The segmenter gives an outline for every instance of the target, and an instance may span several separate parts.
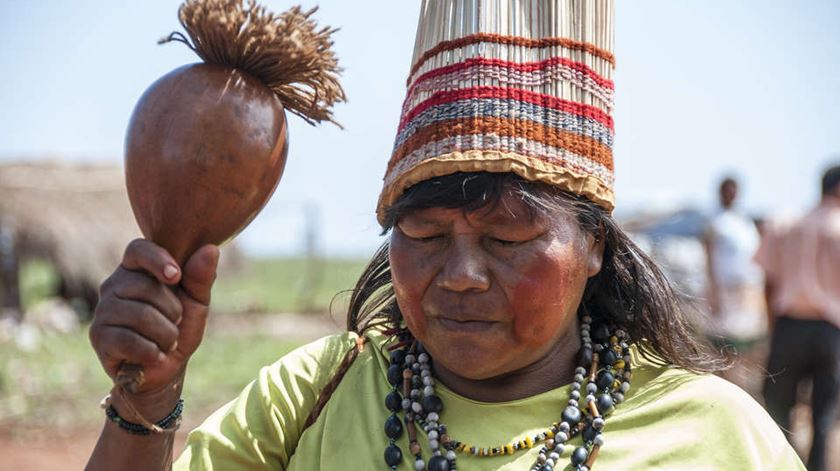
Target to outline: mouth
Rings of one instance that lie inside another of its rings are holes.
[[[467,320],[459,320],[448,318],[440,317],[436,320],[446,331],[454,333],[481,333],[489,331],[496,326],[497,322],[493,321]]]

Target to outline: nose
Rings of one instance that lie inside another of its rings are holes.
[[[439,287],[446,290],[456,292],[483,292],[490,288],[490,278],[484,254],[479,242],[467,236],[456,237],[450,246],[445,263],[435,280]]]

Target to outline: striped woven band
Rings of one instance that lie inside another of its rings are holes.
[[[613,0],[554,0],[546,3],[517,0],[424,0],[406,98],[377,210],[379,221],[383,222],[387,208],[409,187],[427,179],[459,172],[514,172],[529,180],[545,182],[586,197],[610,211],[614,208],[613,127],[612,115],[614,99],[612,41]]]

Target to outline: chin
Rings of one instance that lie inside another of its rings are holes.
[[[435,363],[464,378],[474,380],[483,380],[504,374],[503,368],[504,364],[498,356],[499,351],[505,351],[505,347],[497,345],[488,345],[483,342],[471,342],[467,339],[459,339],[455,338],[441,342],[441,337],[437,337],[437,341],[423,344],[430,353]]]

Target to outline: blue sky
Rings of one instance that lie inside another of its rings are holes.
[[[681,205],[711,208],[717,180],[724,174],[737,174],[743,182],[743,207],[753,212],[768,215],[805,209],[815,201],[818,175],[831,160],[840,161],[840,0],[799,2],[774,0],[627,0],[617,2],[616,37],[617,72],[616,149],[618,212]],[[0,162],[37,158],[121,162],[124,131],[135,102],[150,83],[173,68],[198,60],[181,44],[155,45],[158,38],[179,29],[176,0],[118,1],[0,1]],[[323,0],[317,17],[321,23],[342,28],[335,36],[349,102],[335,110],[346,131],[329,126],[312,128],[290,115],[290,156],[282,182],[267,208],[240,237],[247,250],[256,253],[289,253],[303,248],[303,207],[316,207],[321,249],[332,255],[364,255],[380,242],[373,212],[397,123],[416,27],[418,4],[410,1],[370,1]],[[293,5],[285,1],[264,1],[274,12]]]

